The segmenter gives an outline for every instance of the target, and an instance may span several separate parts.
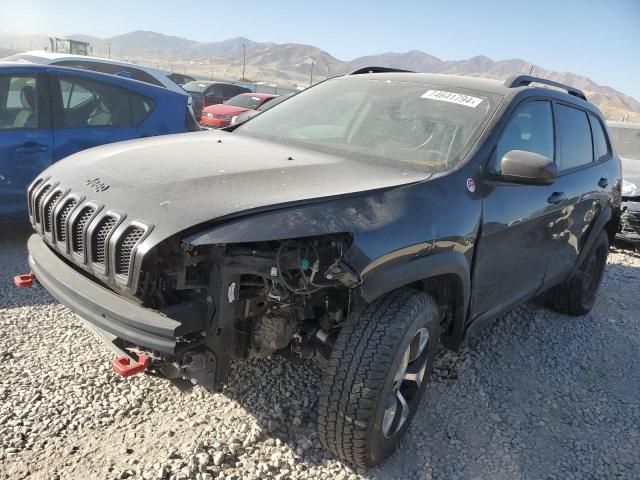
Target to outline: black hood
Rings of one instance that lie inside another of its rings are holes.
[[[429,173],[407,168],[398,163],[383,164],[360,161],[255,139],[226,132],[210,131],[166,136],[116,143],[87,150],[71,156],[49,168],[41,177],[47,177],[109,209],[125,213],[128,221],[137,220],[155,226],[146,248],[161,240],[193,226],[258,209],[408,184],[428,178]]]

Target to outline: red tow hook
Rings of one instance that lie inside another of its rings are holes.
[[[146,355],[139,353],[137,362],[133,362],[129,356],[118,357],[112,361],[112,367],[114,372],[121,376],[126,377],[142,372],[149,366],[150,360]]]
[[[33,283],[35,279],[35,276],[32,272],[27,274],[17,275],[13,277],[14,284],[20,288],[27,288],[32,287]]]

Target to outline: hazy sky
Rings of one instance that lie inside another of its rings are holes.
[[[608,85],[640,99],[640,0],[579,1],[567,0],[537,0],[530,2],[478,0],[456,1],[362,1],[356,0],[288,1],[152,0],[55,0],[0,0],[0,34],[28,34],[67,35],[81,33],[105,38],[135,30],[151,30],[201,41],[215,41],[242,35],[257,41],[288,42],[314,44],[342,60],[350,60],[359,56],[394,51],[421,50],[445,60],[463,59],[482,54],[494,59],[521,58],[549,69],[586,75],[598,83]]]

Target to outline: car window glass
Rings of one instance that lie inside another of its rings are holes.
[[[499,172],[499,162],[505,154],[512,150],[521,150],[536,153],[554,160],[554,142],[553,119],[550,101],[532,101],[521,105],[511,117],[497,144],[495,159],[494,170]]]
[[[581,110],[564,105],[557,105],[556,109],[559,134],[559,166],[560,170],[567,170],[582,165],[593,162],[593,149],[590,126],[586,112]]]
[[[589,114],[592,132],[595,151],[595,156],[598,161],[605,158],[610,154],[609,149],[603,129],[601,124],[599,120],[593,115]]]
[[[252,136],[365,161],[388,163],[402,163],[404,168],[412,168],[434,172],[444,171],[461,160],[471,139],[494,110],[500,96],[485,92],[450,86],[445,88],[421,82],[379,80],[374,76],[351,76],[326,81],[294,96],[274,109],[269,109],[238,128],[234,134]]]
[[[133,125],[137,125],[141,123],[150,113],[154,107],[154,102],[140,95],[130,93],[130,98],[132,113],[132,119]]]
[[[37,80],[35,76],[31,75],[0,75],[0,129],[4,130],[11,129],[37,128],[38,124],[37,93]]]
[[[132,112],[128,90],[105,83],[83,78],[63,76],[58,79],[62,96],[61,110],[56,116],[56,124],[62,128],[74,128],[108,126],[123,127],[132,125]]]

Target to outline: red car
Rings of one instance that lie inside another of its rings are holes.
[[[209,106],[203,109],[200,121],[201,125],[209,127],[218,128],[229,126],[233,117],[250,110],[255,110],[272,99],[278,97],[276,95],[261,93],[244,93],[235,96],[223,103]]]

